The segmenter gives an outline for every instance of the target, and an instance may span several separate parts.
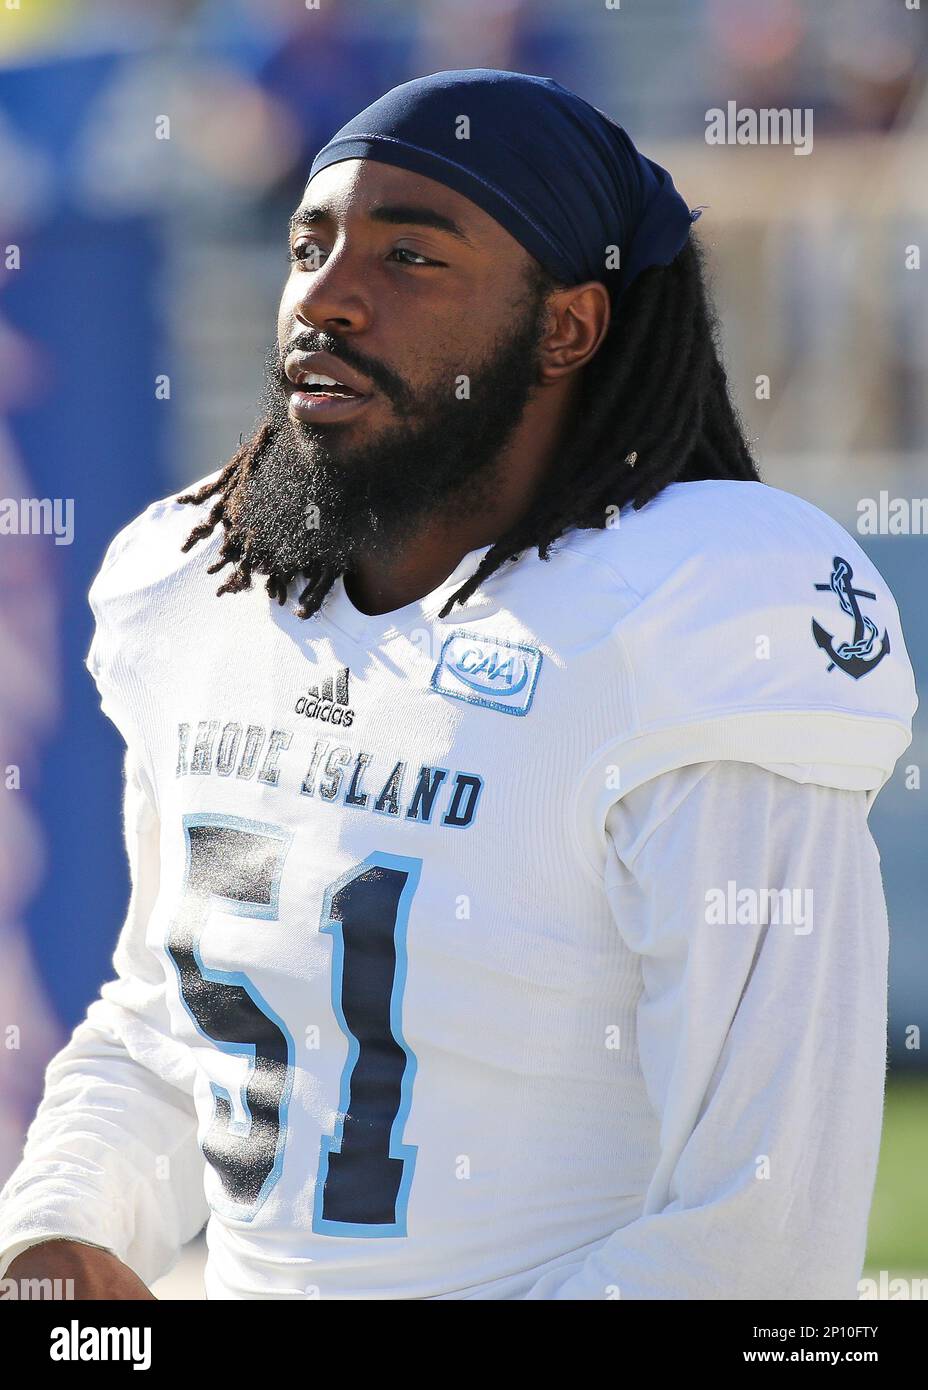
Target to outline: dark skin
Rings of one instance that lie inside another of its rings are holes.
[[[311,181],[296,217],[310,208],[321,210],[310,225],[295,224],[290,241],[295,260],[279,305],[278,342],[282,360],[296,334],[315,329],[345,340],[373,367],[379,364],[413,388],[444,387],[459,374],[461,360],[478,361],[514,320],[530,256],[502,227],[468,199],[430,179],[369,160],[351,160],[325,169]],[[549,468],[575,408],[582,370],[597,352],[609,327],[610,306],[607,288],[593,280],[551,294],[537,387],[500,461],[499,483],[486,506],[463,520],[431,519],[390,567],[362,555],[345,582],[350,599],[363,613],[393,612],[437,588],[468,552],[492,543],[524,515]],[[111,1252],[64,1240],[52,1240],[28,1249],[9,1265],[7,1278],[73,1279],[76,1299],[146,1300],[154,1297],[141,1280]],[[353,442],[373,440],[397,421],[389,396],[376,389],[358,419],[321,427],[340,431]],[[453,223],[460,233],[411,221],[385,221],[373,214],[385,207],[422,208]],[[317,269],[306,261],[313,246],[319,247]]]
[[[106,1250],[66,1240],[50,1240],[29,1248],[10,1263],[4,1278],[20,1280],[72,1280],[74,1300],[148,1301],[156,1298],[139,1277],[113,1254]]]
[[[457,377],[461,360],[474,360],[507,331],[521,293],[530,256],[504,228],[464,196],[429,178],[371,160],[354,159],[322,169],[308,184],[291,233],[291,254],[296,257],[281,298],[277,339],[283,360],[297,334],[313,329],[345,340],[371,364],[381,364],[414,388],[445,387]],[[576,404],[582,370],[597,352],[610,325],[610,301],[605,285],[594,280],[552,293],[541,355],[540,379],[517,428],[501,457],[500,481],[491,504],[464,520],[431,519],[391,566],[362,555],[345,579],[347,594],[358,609],[370,615],[393,611],[419,599],[437,587],[470,551],[491,544],[525,514],[552,461]],[[380,391],[356,419],[322,428],[346,431],[353,441],[368,441],[396,422],[395,406]],[[459,233],[410,220],[383,220],[383,208],[423,208],[454,224]]]

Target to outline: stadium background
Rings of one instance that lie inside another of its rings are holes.
[[[120,747],[82,663],[92,634],[85,593],[111,536],[146,504],[219,466],[251,425],[285,265],[285,228],[315,150],[347,118],[397,82],[446,67],[499,66],[553,76],[620,120],[646,152],[669,168],[690,205],[707,205],[697,230],[710,249],[732,386],[766,479],[820,504],[860,538],[896,592],[917,677],[928,670],[924,535],[858,535],[861,499],[928,494],[926,471],[928,327],[924,281],[909,248],[925,248],[928,205],[928,16],[916,0],[539,0],[318,0],[114,0],[2,0],[0,25],[0,495],[74,499],[74,542],[58,547],[50,536],[0,536],[0,768],[19,767],[21,785],[0,790],[0,1182],[15,1164],[48,1061],[106,978],[128,891],[119,817]],[[920,714],[914,741],[870,819],[882,857],[892,931],[890,1073],[884,1143],[870,1232],[868,1273],[928,1274],[928,1082],[925,1050],[914,1046],[928,994],[926,867],[926,714]],[[732,101],[739,107],[812,109],[814,149],[706,144],[706,111]],[[200,1296],[196,1248],[161,1288],[165,1296]],[[156,120],[170,116],[170,139],[156,139]],[[770,377],[770,399],[757,398],[758,377]]]

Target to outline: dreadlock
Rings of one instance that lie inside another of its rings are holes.
[[[719,324],[705,287],[702,249],[692,235],[672,263],[643,271],[628,290],[599,351],[583,371],[575,420],[557,462],[524,516],[492,545],[474,572],[447,601],[439,616],[446,617],[455,604],[464,604],[490,575],[532,547],[547,561],[552,544],[572,529],[604,529],[618,510],[630,504],[637,511],[673,482],[711,479],[760,480],[729,394],[727,377],[718,352]],[[273,434],[267,422],[236,453],[214,481],[177,500],[197,504],[217,498],[206,519],[194,527],[182,548],[185,552],[221,524],[226,532],[212,574],[233,563],[235,569],[216,594],[248,589],[260,558],[254,540],[241,526],[240,501],[244,480],[258,465]],[[320,564],[303,576],[309,580],[299,596],[297,614],[305,619],[317,612],[338,575],[335,569]],[[272,572],[267,576],[266,591],[283,605],[296,572]],[[537,264],[533,266],[534,287],[542,296],[561,286]]]

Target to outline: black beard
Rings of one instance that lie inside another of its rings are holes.
[[[344,441],[342,427],[295,424],[289,415],[287,385],[276,350],[268,354],[263,404],[271,436],[244,480],[238,496],[237,525],[248,540],[254,571],[291,578],[295,574],[316,575],[323,569],[348,572],[359,554],[380,556],[389,562],[428,521],[456,522],[491,509],[499,474],[501,451],[518,426],[538,377],[539,347],[545,323],[544,296],[532,294],[514,333],[493,349],[487,359],[469,372],[469,399],[456,398],[456,378],[466,367],[447,368],[429,387],[414,393],[401,381],[357,356],[352,347],[327,334],[304,332],[289,346],[328,352],[369,374],[401,415],[401,422],[365,444],[352,447]]]

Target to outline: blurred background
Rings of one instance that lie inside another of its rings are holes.
[[[928,490],[928,317],[920,252],[928,253],[928,4],[907,0],[160,0],[6,0],[0,8],[0,496],[73,500],[73,542],[57,546],[52,535],[0,536],[0,1165],[0,1184],[16,1164],[49,1059],[105,980],[129,893],[120,825],[121,749],[83,664],[92,632],[86,592],[111,536],[150,502],[222,465],[252,425],[286,263],[286,227],[315,152],[342,123],[391,86],[442,67],[495,66],[552,76],[613,116],[672,176],[691,207],[706,207],[696,229],[708,250],[732,388],[766,481],[818,503],[859,538],[895,591],[917,677],[928,671],[927,522],[916,503]],[[914,740],[870,818],[882,859],[892,933],[889,1081],[884,1142],[871,1225],[868,1274],[928,1275],[928,1048],[918,1047],[928,997],[926,726],[922,713]],[[812,111],[813,146],[706,143],[708,111],[749,108]],[[202,1297],[196,1248],[158,1290],[166,1297]],[[879,533],[861,532],[862,511],[885,496]]]

